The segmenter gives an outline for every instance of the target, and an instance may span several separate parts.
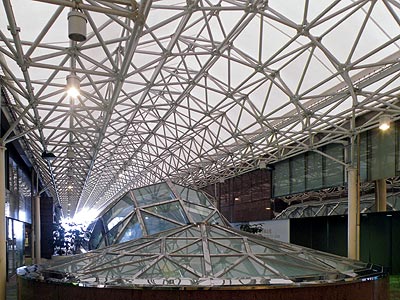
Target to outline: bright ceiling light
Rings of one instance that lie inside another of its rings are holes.
[[[386,115],[381,115],[379,119],[379,129],[383,131],[385,131],[389,129],[390,127],[390,116]]]
[[[79,96],[80,94],[80,80],[78,76],[73,74],[67,76],[67,92],[69,96],[75,98]]]

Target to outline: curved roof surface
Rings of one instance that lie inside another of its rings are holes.
[[[271,162],[330,142],[348,137],[357,132],[376,126],[380,115],[388,114],[394,119],[398,119],[399,65],[399,3],[395,0],[370,1],[364,0],[323,1],[233,0],[142,1],[112,0],[99,1],[37,0],[4,0],[0,9],[0,51],[1,83],[8,89],[3,110],[13,127],[1,138],[5,143],[23,136],[24,148],[45,183],[51,183],[53,195],[59,199],[66,215],[73,216],[75,212],[103,208],[108,202],[130,189],[170,178],[176,182],[201,186],[257,168],[260,161]],[[71,42],[67,35],[67,14],[73,6],[81,9],[87,18],[87,41]],[[73,99],[65,93],[66,77],[72,74],[79,76],[81,95]],[[43,151],[53,152],[57,158],[50,164],[45,163],[41,157]]]

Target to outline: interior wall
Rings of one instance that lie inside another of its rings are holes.
[[[290,219],[290,242],[295,244],[342,256],[347,256],[347,219],[343,216],[332,216],[330,217],[297,218]]]
[[[325,156],[312,151],[300,154],[291,158],[283,160],[274,164],[273,179],[273,197],[281,197],[294,194],[334,187],[346,186],[345,170],[344,165],[336,161],[345,162],[345,153],[349,148],[342,144],[330,144],[317,149],[325,154]],[[384,132],[376,128],[362,133],[358,135],[359,141],[357,151],[360,167],[360,178],[361,182],[369,182],[385,178],[391,178],[400,175],[400,122],[393,122],[393,126]],[[335,160],[328,158],[333,157]]]
[[[53,210],[54,212],[53,203],[53,199],[43,194],[42,193],[40,201],[40,207],[41,229],[41,258],[51,259],[54,251],[53,242],[53,228],[54,230],[53,221]]]
[[[204,189],[207,193],[213,196],[217,199],[217,206],[221,213],[231,222],[244,222],[264,220],[269,220],[273,218],[271,198],[271,172],[266,169],[259,169],[233,178],[227,179],[222,183],[218,183],[209,186]]]
[[[360,220],[360,257],[362,261],[384,266],[393,274],[400,274],[400,258],[398,254],[400,251],[400,212],[381,212],[377,213],[362,214]],[[290,242],[295,244],[338,255],[347,256],[347,216],[327,216],[323,217],[303,218],[290,219]]]

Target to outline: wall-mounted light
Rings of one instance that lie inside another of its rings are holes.
[[[86,30],[87,18],[84,13],[78,10],[72,10],[68,15],[68,36],[72,41],[81,42],[86,40]]]
[[[235,197],[234,200],[236,201],[240,201],[240,198],[239,197]]]
[[[74,97],[75,98],[79,96],[80,94],[80,80],[78,76],[74,74],[72,74],[67,76],[67,92],[70,97]]]

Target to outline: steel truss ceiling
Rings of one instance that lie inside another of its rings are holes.
[[[66,214],[74,215],[77,211],[103,208],[108,202],[129,189],[169,178],[176,182],[201,186],[257,168],[260,161],[273,162],[355,134],[377,125],[379,114],[389,114],[394,121],[399,115],[399,43],[400,3],[394,0],[368,1],[234,1],[197,0],[177,1],[93,1],[42,0],[38,2],[23,0],[3,0],[0,22],[0,44],[2,83],[7,87],[9,99],[3,107],[13,122],[12,130],[3,137],[3,141],[19,138],[26,144],[45,181],[51,181]],[[69,42],[67,35],[67,14],[73,6],[79,6],[87,17],[88,36],[85,42]],[[75,73],[81,80],[81,97],[69,98],[65,92],[66,77]],[[40,156],[45,149],[58,157],[51,165],[44,163]]]

